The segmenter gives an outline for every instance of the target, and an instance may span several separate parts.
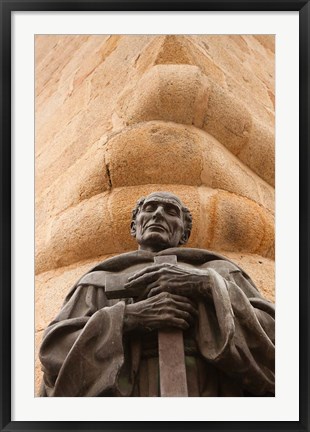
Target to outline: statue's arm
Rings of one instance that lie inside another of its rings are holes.
[[[48,327],[45,332],[39,354],[44,375],[44,393],[48,396],[95,396],[105,391],[110,391],[115,384],[116,377],[123,363],[124,359],[122,336],[125,302],[119,302],[114,305],[108,302],[105,296],[103,287],[87,286],[80,285],[70,294],[58,315]]]
[[[208,301],[200,302],[199,307],[198,343],[203,356],[233,378],[240,380],[244,390],[254,395],[274,394],[275,342],[274,331],[275,325],[273,304],[263,298],[249,278],[243,275],[242,271],[229,263],[221,263],[219,267],[208,265],[211,278],[211,295]]]

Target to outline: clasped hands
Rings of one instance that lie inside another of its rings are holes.
[[[166,263],[164,264],[152,265],[136,273],[128,279],[125,289],[136,299],[135,303],[126,305],[124,323],[124,332],[135,330],[144,332],[169,327],[179,328],[185,330],[191,326],[198,315],[197,306],[198,299],[208,298],[210,294],[210,275],[208,270],[202,270],[182,268],[172,264]]]

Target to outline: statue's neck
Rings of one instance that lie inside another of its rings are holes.
[[[149,252],[156,253],[160,252],[169,248],[162,246],[155,247],[157,246],[139,245],[138,250],[143,251]]]

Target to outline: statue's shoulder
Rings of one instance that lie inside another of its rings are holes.
[[[244,273],[240,268],[226,257],[214,252],[205,249],[177,247],[166,249],[157,253],[142,250],[138,250],[117,255],[107,259],[89,270],[86,274],[81,277],[75,286],[80,285],[87,285],[104,286],[105,276],[107,272],[120,272],[125,271],[132,267],[137,267],[154,263],[154,256],[172,255],[176,255],[179,262],[184,262],[197,267],[208,267],[213,268],[223,275],[235,271],[240,271]]]
[[[212,269],[214,270],[222,276],[226,278],[228,278],[230,274],[237,272],[240,272],[245,273],[242,269],[232,262],[226,259],[217,259],[206,262],[202,267],[206,269]]]
[[[156,255],[163,255],[168,254],[166,255],[174,254],[178,257],[178,261],[182,261],[190,263],[198,266],[217,261],[223,263],[224,266],[226,263],[234,265],[228,258],[215,252],[206,249],[190,248],[186,248],[183,247],[179,248],[172,248],[164,250]]]
[[[248,274],[240,267],[228,258],[222,255],[215,252],[204,249],[192,248],[173,248],[160,252],[160,254],[174,254],[178,256],[178,261],[182,261],[197,267],[208,268],[212,268],[225,278],[230,278],[230,275],[234,273],[239,273],[243,277],[253,286],[257,289],[254,283]]]
[[[124,253],[112,257],[102,262],[97,265],[89,271],[101,271],[116,272],[124,270],[134,265],[142,263],[153,262],[155,254],[151,252],[140,250]]]

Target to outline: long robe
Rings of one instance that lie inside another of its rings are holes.
[[[67,296],[59,314],[46,329],[40,351],[40,358],[44,375],[40,396],[159,396],[157,331],[142,335],[135,333],[123,335],[123,327],[125,304],[133,299],[107,300],[105,293],[105,277],[108,272],[131,272],[153,264],[155,255],[177,255],[178,265],[210,270],[212,298],[198,302],[198,317],[194,326],[184,333],[185,358],[189,396],[274,396],[275,343],[274,326],[274,307],[272,303],[264,299],[246,273],[232,262],[221,256],[205,250],[184,248],[171,248],[157,253],[142,251],[130,252],[109,259],[96,266],[76,283]]]

